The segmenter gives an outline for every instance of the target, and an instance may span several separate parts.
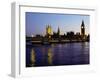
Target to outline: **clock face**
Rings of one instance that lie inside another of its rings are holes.
[[[83,25],[82,28],[84,28]]]

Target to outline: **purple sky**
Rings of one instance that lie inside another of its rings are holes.
[[[69,31],[74,31],[76,34],[76,32],[80,32],[80,27],[83,19],[84,21],[86,30],[86,34],[90,33],[89,32],[89,26],[90,16],[86,15],[80,15],[76,14],[78,15],[72,14],[60,14],[56,13],[58,14],[44,13],[38,13],[30,12],[26,12],[25,16],[26,18],[26,35],[28,36],[37,35],[35,34],[40,34],[45,35],[46,31],[45,28],[46,30],[46,25],[49,25],[47,24],[51,25],[52,29],[53,32],[57,32],[58,26],[60,29],[61,34],[63,34]]]

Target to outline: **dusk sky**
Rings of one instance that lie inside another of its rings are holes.
[[[51,25],[52,29],[53,32],[57,32],[59,26],[60,30],[60,33],[63,34],[65,33],[66,35],[66,32],[73,31],[76,33],[76,32],[80,32],[80,30],[81,27],[80,27],[83,19],[84,21],[86,33],[87,35],[89,32],[89,26],[90,16],[86,15],[80,15],[76,14],[78,15],[72,14],[60,14],[56,13],[58,14],[51,13],[53,14],[49,13],[38,13],[30,12],[26,12],[25,16],[26,18],[26,35],[28,36],[37,35],[35,34],[45,35],[46,33],[46,25]]]

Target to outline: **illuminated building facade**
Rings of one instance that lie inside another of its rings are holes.
[[[52,33],[52,29],[50,25],[47,25],[46,28],[46,36],[49,38],[51,38]]]

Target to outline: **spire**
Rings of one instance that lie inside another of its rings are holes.
[[[57,31],[58,35],[60,35],[60,30],[58,25],[58,33]]]
[[[83,38],[85,35],[85,25],[83,20],[82,19],[81,30],[81,34]]]
[[[58,33],[60,31],[58,26]]]
[[[83,19],[82,22],[81,26],[85,27]]]

